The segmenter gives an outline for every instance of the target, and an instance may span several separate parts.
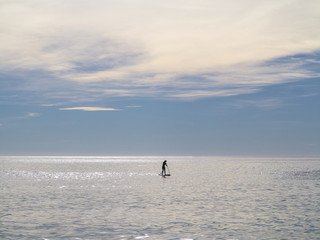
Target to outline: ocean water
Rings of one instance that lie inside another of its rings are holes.
[[[244,239],[320,239],[320,158],[274,158],[202,157],[0,157],[0,239],[153,239]],[[163,159],[167,159],[171,177],[158,176]]]

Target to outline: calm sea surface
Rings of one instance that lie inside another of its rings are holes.
[[[320,158],[258,158],[194,157],[15,157],[0,157],[0,239],[161,239],[296,239],[320,239]],[[163,159],[167,159],[171,177],[158,176]]]

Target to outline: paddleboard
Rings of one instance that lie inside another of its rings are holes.
[[[159,174],[159,176],[163,176],[163,177],[167,176],[171,176],[171,174]]]

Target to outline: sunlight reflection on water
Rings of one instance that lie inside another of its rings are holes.
[[[28,157],[25,162],[23,157],[1,157],[0,161],[1,195],[1,219],[3,226],[0,237],[6,239],[159,239],[315,239],[319,236],[320,210],[319,159],[247,158],[216,158],[167,157],[172,176],[163,178],[158,176],[163,158],[155,157],[140,157],[123,158],[118,162],[119,157],[83,157],[79,158],[65,157]]]

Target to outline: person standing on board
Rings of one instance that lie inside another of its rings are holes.
[[[162,175],[166,175],[166,165],[168,168],[167,161],[168,160],[165,160],[162,165]]]

